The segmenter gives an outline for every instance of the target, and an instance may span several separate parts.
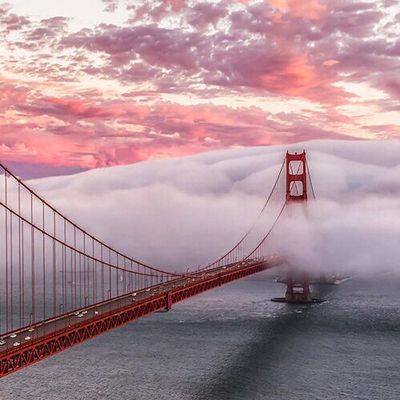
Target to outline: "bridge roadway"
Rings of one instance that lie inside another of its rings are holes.
[[[4,376],[96,336],[107,331],[154,312],[171,309],[172,304],[208,290],[261,271],[280,265],[284,262],[281,257],[274,255],[257,259],[250,259],[244,262],[230,264],[202,272],[190,273],[164,283],[140,290],[46,320],[7,334],[1,338],[3,344],[0,347],[0,377]]]

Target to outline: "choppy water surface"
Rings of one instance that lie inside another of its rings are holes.
[[[271,273],[262,273],[176,305],[173,311],[154,315],[76,347],[0,381],[0,400],[29,399],[58,400],[69,399],[195,400],[356,399],[400,400],[400,279],[392,276],[381,277],[378,281],[354,279],[337,286],[324,289],[322,294],[328,301],[320,305],[306,306],[291,306],[269,302],[269,298],[283,294],[283,286],[272,282]]]

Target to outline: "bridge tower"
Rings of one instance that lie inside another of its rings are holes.
[[[286,153],[286,201],[288,204],[293,203],[303,203],[307,202],[307,168],[306,153],[304,149],[302,153]],[[307,273],[294,270],[293,268],[289,268],[287,278],[283,281],[287,286],[285,297],[279,298],[274,298],[271,300],[277,302],[296,303],[312,303],[321,302],[322,300],[313,298],[310,287],[310,279]]]

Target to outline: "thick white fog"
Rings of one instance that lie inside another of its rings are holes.
[[[207,153],[178,159],[153,160],[127,166],[94,170],[71,176],[49,178],[28,182],[40,193],[66,215],[105,241],[126,253],[147,263],[176,270],[204,264],[216,258],[232,246],[252,224],[273,184],[287,149],[294,151],[306,150],[317,200],[308,202],[307,211],[298,206],[286,211],[271,238],[271,250],[287,257],[292,264],[313,269],[337,271],[342,269],[368,273],[400,268],[400,141],[325,141],[308,142],[287,146],[245,148]],[[271,218],[265,224],[266,232],[278,208],[270,208]]]

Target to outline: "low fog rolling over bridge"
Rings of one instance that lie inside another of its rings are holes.
[[[273,254],[269,245],[269,238],[285,210],[293,203],[306,203],[310,193],[315,198],[305,152],[291,154],[287,153],[280,167],[275,181],[265,185],[273,185],[256,221],[238,242],[224,255],[215,261],[196,269],[181,273],[149,265],[123,254],[111,246],[103,242],[69,219],[26,185],[5,166],[0,164],[0,249],[2,255],[0,263],[0,378],[101,334],[154,312],[171,309],[173,304],[241,278],[284,264],[285,260],[279,255]],[[307,303],[315,301],[311,295],[309,278],[306,274],[290,273],[286,279],[287,287],[286,295],[278,301]],[[268,224],[259,224],[268,212],[271,218]],[[273,199],[276,207],[270,207]]]

